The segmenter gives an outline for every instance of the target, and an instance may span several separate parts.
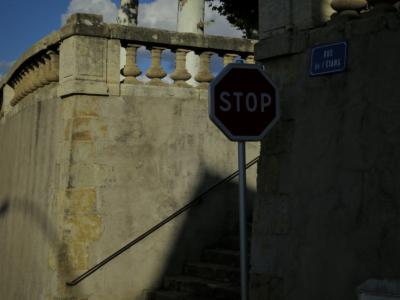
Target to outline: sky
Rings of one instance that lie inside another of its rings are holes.
[[[25,51],[42,38],[53,31],[57,31],[65,20],[71,13],[80,12],[85,12],[102,14],[106,23],[115,23],[120,0],[0,0],[0,35],[2,38],[0,44],[0,77],[9,69],[14,61]],[[138,26],[175,30],[177,18],[177,0],[140,0]],[[219,15],[207,6],[205,14],[206,28],[206,34],[222,35],[226,36],[241,37],[242,33],[233,27],[224,17]]]

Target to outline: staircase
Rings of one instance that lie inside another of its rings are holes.
[[[239,237],[234,235],[228,235],[221,239],[216,248],[208,249],[204,250],[200,261],[185,264],[182,275],[165,277],[162,289],[157,291],[151,292],[149,299],[152,300],[240,300],[240,260]],[[251,234],[251,228],[248,228],[248,233]]]

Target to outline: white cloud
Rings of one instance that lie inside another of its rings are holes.
[[[163,29],[176,31],[178,3],[177,0],[157,0],[150,3],[140,3],[139,6],[138,24],[142,27],[147,27]]]
[[[98,14],[103,15],[104,22],[109,23],[116,23],[118,13],[118,9],[115,4],[112,0],[71,0],[68,9],[66,13],[62,15],[62,24],[66,24],[65,23],[67,19],[71,14],[78,13],[87,13]]]
[[[154,0],[156,1],[145,3],[140,3],[138,20],[139,26],[146,27],[163,29],[175,31],[177,26],[178,0]],[[63,25],[70,14],[81,12],[84,13],[90,13],[103,15],[104,21],[107,23],[116,23],[116,19],[118,14],[118,9],[115,3],[111,0],[71,0],[67,12],[61,16]],[[219,35],[233,37],[241,37],[243,33],[230,24],[225,17],[218,14],[218,12],[212,10],[206,2],[205,15],[205,22],[206,24],[205,33],[209,35]],[[218,1],[213,3],[218,5]]]

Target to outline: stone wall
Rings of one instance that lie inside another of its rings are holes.
[[[60,265],[65,249],[63,242],[59,235],[58,218],[61,214],[57,206],[61,156],[63,152],[60,142],[62,137],[62,124],[60,120],[60,104],[57,100],[56,91],[56,84],[44,87],[41,92],[29,96],[26,103],[0,120],[0,164],[1,168],[0,193],[0,234],[1,238],[0,249],[0,294],[2,299],[53,299],[58,280],[57,276],[66,275],[61,273],[57,275],[56,270],[60,269]],[[67,265],[64,270],[68,269]]]
[[[221,180],[237,168],[236,145],[228,141],[208,119],[207,108],[207,91],[183,88],[122,85],[122,96],[115,97],[70,96],[65,104],[72,113],[67,132],[71,140],[71,165],[68,191],[71,197],[79,200],[82,194],[85,202],[90,198],[93,202],[84,218],[77,218],[82,214],[80,206],[72,206],[67,213],[75,217],[64,228],[73,227],[67,235],[74,259],[78,263],[72,267],[77,274],[99,261],[174,212],[213,184]],[[178,218],[106,266],[96,274],[84,281],[78,287],[78,295],[91,295],[92,299],[144,299],[147,290],[158,286],[166,273],[170,274],[179,273],[183,262],[198,257],[204,247],[214,245],[226,231],[234,230],[237,220],[237,185],[232,182],[204,199],[204,203]],[[248,160],[258,155],[257,144],[249,145]],[[250,189],[255,190],[255,169],[249,171]],[[82,235],[73,234],[75,230],[82,231]]]
[[[262,144],[262,158],[258,171],[257,185],[258,189],[253,228],[252,257],[252,299],[279,299],[283,300],[302,299],[356,299],[356,287],[369,278],[399,279],[400,275],[400,209],[400,106],[399,102],[400,94],[397,84],[400,42],[400,15],[396,12],[385,13],[381,10],[369,12],[356,19],[340,18],[331,22],[325,27],[280,35],[262,40],[257,46],[256,59],[262,62],[280,90],[282,116],[280,122]],[[348,67],[345,73],[315,77],[309,77],[310,56],[313,45],[348,40]]]
[[[80,274],[183,206],[206,189],[237,170],[237,145],[228,140],[208,119],[208,92],[206,88],[182,87],[164,84],[159,80],[156,85],[135,81],[131,83],[119,83],[119,66],[120,40],[107,38],[85,25],[86,31],[98,36],[91,37],[70,33],[56,50],[59,55],[59,70],[56,82],[36,80],[34,74],[45,74],[32,58],[26,70],[24,61],[20,61],[5,78],[0,86],[4,100],[0,122],[0,235],[2,239],[0,269],[0,295],[6,299],[94,299],[145,299],[148,290],[159,286],[164,274],[179,274],[184,261],[197,258],[205,247],[213,245],[227,232],[237,228],[237,185],[235,180],[204,198],[202,203],[184,214],[102,268],[98,272],[75,287],[67,287],[65,283]],[[259,154],[259,143],[248,144],[248,161]],[[249,173],[249,191],[255,191],[255,167]],[[47,50],[39,48],[39,56]],[[14,76],[20,70],[21,75]]]
[[[260,28],[260,39],[284,32],[288,30],[291,31],[302,30],[319,26],[327,22],[332,12],[333,12],[330,6],[330,0],[300,0],[296,1],[288,0],[282,0],[278,1],[272,0],[264,0],[259,2]]]

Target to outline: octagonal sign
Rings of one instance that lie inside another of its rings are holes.
[[[209,93],[209,117],[231,141],[257,141],[262,139],[279,119],[280,113],[278,91],[273,83],[259,66],[255,65],[234,63],[226,66],[223,70],[213,81],[210,86]]]

